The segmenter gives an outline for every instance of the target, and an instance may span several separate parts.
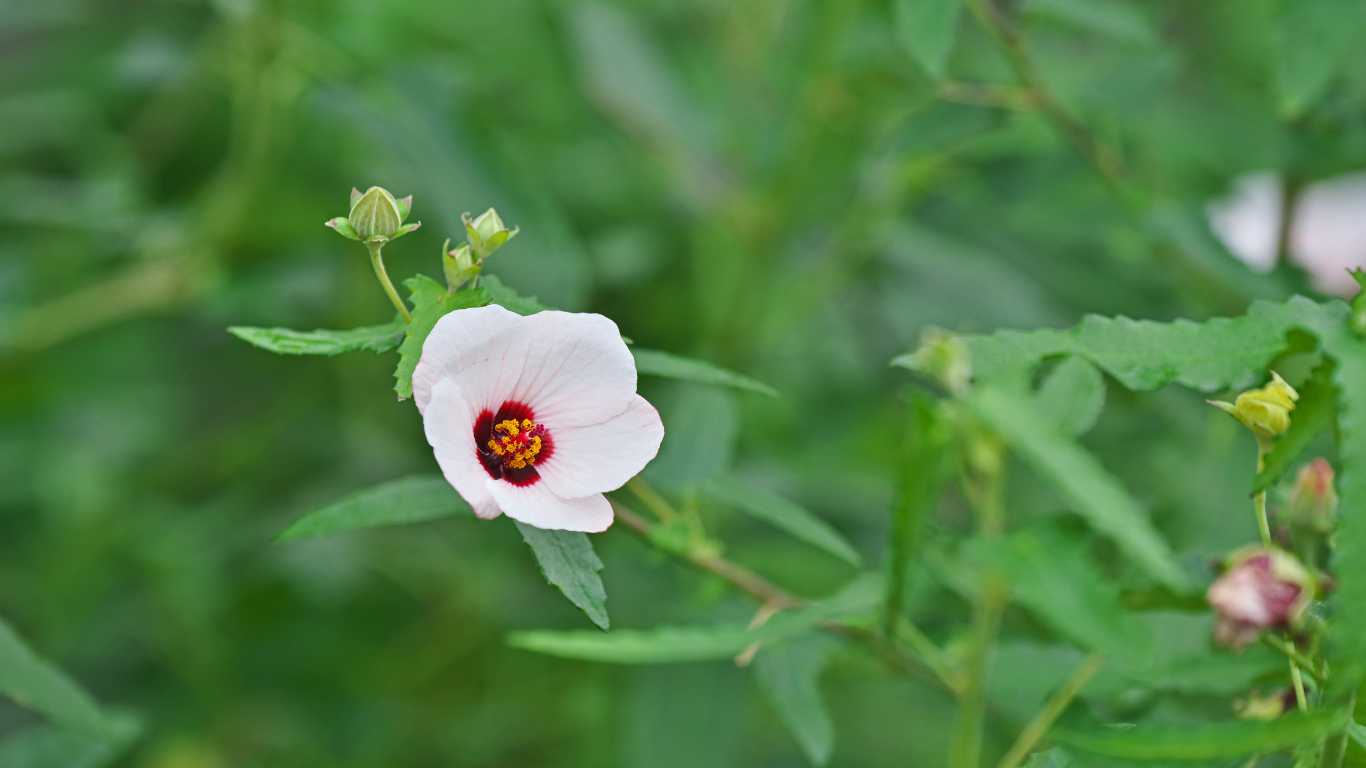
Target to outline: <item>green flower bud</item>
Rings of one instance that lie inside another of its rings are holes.
[[[961,338],[940,328],[930,327],[922,335],[920,345],[912,355],[911,360],[913,369],[933,379],[954,395],[964,393],[970,382],[972,374],[969,352]]]
[[[404,223],[411,209],[412,196],[397,199],[388,191],[380,187],[373,186],[363,193],[353,188],[350,199],[351,207],[348,216],[335,218],[325,224],[347,238],[369,243],[386,243],[420,228],[420,222]]]
[[[1212,405],[1228,413],[1254,433],[1260,443],[1265,444],[1286,431],[1291,423],[1291,414],[1300,395],[1273,370],[1273,380],[1262,388],[1245,391],[1236,398],[1234,403],[1219,401],[1208,401]]]
[[[443,245],[443,271],[450,291],[456,291],[480,273],[481,265],[475,260],[468,244],[462,244],[454,249],[448,249],[449,238]]]
[[[469,244],[477,261],[481,262],[517,235],[519,228],[508,229],[494,209],[492,207],[472,220],[468,213],[462,214]]]

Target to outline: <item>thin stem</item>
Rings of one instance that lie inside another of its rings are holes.
[[[1298,178],[1288,176],[1282,180],[1280,200],[1280,218],[1277,231],[1276,254],[1276,261],[1275,266],[1282,266],[1290,263],[1294,234],[1294,224],[1301,192],[1304,185]]]
[[[1007,753],[998,764],[998,768],[1014,768],[1025,759],[1074,699],[1098,671],[1102,665],[1104,659],[1099,655],[1092,655],[1085,659],[1059,690],[1054,693],[1021,733]]]
[[[374,242],[366,242],[376,277],[390,300],[403,318],[405,323],[412,323],[411,315],[398,294],[386,271],[382,258],[382,243]]]
[[[627,488],[640,499],[642,503],[662,521],[666,522],[672,520],[677,514],[672,505],[647,482],[637,477],[627,482]]]
[[[1326,684],[1326,679],[1317,669],[1314,661],[1297,650],[1294,645],[1279,637],[1265,632],[1261,637],[1262,643],[1281,653],[1301,669],[1309,674],[1312,679],[1321,686]]]
[[[1267,493],[1263,489],[1253,496],[1254,512],[1257,522],[1262,543],[1264,547],[1271,547],[1273,542],[1267,512]],[[1256,467],[1258,475],[1263,471],[1266,455],[1268,450],[1259,438]]]
[[[1301,712],[1307,712],[1309,708],[1306,694],[1300,669],[1293,658],[1287,659],[1298,708]]]

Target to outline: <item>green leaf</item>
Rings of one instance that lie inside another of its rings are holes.
[[[1035,413],[1029,400],[999,388],[979,387],[966,401],[973,412],[999,434],[1037,473],[1055,486],[1070,502],[1075,510],[1098,531],[1111,538],[1149,576],[1179,592],[1188,588],[1187,579],[1170,548],[1152,525],[1144,511],[1115,478],[1088,452],[1071,440],[1061,435]]]
[[[482,288],[460,290],[453,294],[448,294],[446,287],[424,275],[418,275],[403,282],[409,291],[412,308],[412,320],[408,325],[406,334],[399,348],[400,357],[395,372],[395,391],[400,399],[406,399],[412,396],[412,374],[421,355],[425,340],[441,317],[454,310],[488,305],[490,297]]]
[[[227,328],[230,333],[256,347],[279,354],[296,355],[317,355],[332,356],[353,351],[365,350],[381,353],[397,348],[404,338],[405,324],[397,318],[387,324],[344,330],[325,330],[299,331],[286,328],[269,328],[238,326]]]
[[[935,79],[942,78],[957,35],[962,0],[897,0],[895,7],[895,30],[901,43],[921,67]]]
[[[506,285],[498,278],[492,275],[482,275],[479,281],[479,286],[487,295],[491,303],[497,304],[511,311],[521,315],[528,315],[549,309],[536,298],[523,296]]]
[[[774,643],[804,633],[820,623],[871,610],[877,604],[878,580],[862,577],[838,595],[802,608],[779,613],[763,625],[752,629],[744,626],[722,625],[707,627],[663,627],[646,630],[617,630],[607,633],[588,631],[527,631],[510,634],[508,642],[514,647],[558,657],[621,664],[647,664],[688,662],[731,658],[755,643]]]
[[[368,528],[421,522],[452,516],[473,514],[468,505],[442,477],[417,476],[390,481],[353,494],[297,520],[276,538],[280,541],[318,537]]]
[[[1030,18],[1047,18],[1071,26],[1096,36],[1103,36],[1111,40],[1141,46],[1151,46],[1159,44],[1161,40],[1149,19],[1135,7],[1120,0],[1029,0],[1024,7]]]
[[[1075,356],[1069,356],[1050,372],[1041,385],[1035,397],[1036,408],[1045,420],[1055,425],[1062,434],[1072,436],[1084,434],[1094,425],[1104,406],[1105,391],[1103,378],[1097,369],[1083,358]]]
[[[1256,493],[1275,485],[1315,438],[1331,426],[1335,416],[1336,398],[1332,381],[1333,367],[1330,360],[1316,368],[1310,379],[1300,390],[1300,398],[1292,415],[1290,428],[1277,439],[1271,451],[1267,454],[1262,468],[1255,479],[1252,492]]]
[[[954,429],[945,416],[940,401],[923,392],[912,391],[909,403],[910,416],[902,459],[898,468],[900,488],[892,514],[883,620],[884,632],[893,637],[904,607],[908,566],[921,548],[926,520],[932,516],[950,476],[952,466]]]
[[[61,726],[97,736],[107,735],[111,726],[92,697],[56,667],[38,656],[24,643],[7,623],[0,619],[0,694],[9,697],[22,706],[44,715]]]
[[[1274,57],[1276,83],[1279,93],[1279,108],[1284,117],[1292,118],[1301,114],[1323,96],[1334,77],[1338,75],[1353,49],[1362,38],[1362,30],[1366,20],[1362,4],[1356,0],[1317,0],[1310,2],[1295,0],[1280,0],[1275,5],[1273,25],[1276,35]]]
[[[678,387],[660,403],[660,410],[668,433],[659,455],[646,469],[644,475],[647,480],[670,490],[691,489],[721,475],[730,465],[738,430],[738,414],[734,395],[727,390],[698,387]]]
[[[1059,726],[1052,731],[1052,738],[1058,743],[1080,750],[1106,756],[1139,760],[1206,760],[1279,751],[1322,738],[1342,729],[1347,724],[1347,712],[1320,710],[1308,713],[1292,713],[1270,721],[1244,720],[1206,724],[1109,726],[1082,729]]]
[[[113,717],[108,720],[109,727],[105,736],[97,737],[48,725],[33,726],[12,735],[0,742],[0,766],[7,768],[102,768],[113,763],[129,749],[141,733],[142,727],[136,719],[129,717]]]
[[[828,763],[833,747],[834,729],[819,689],[819,678],[836,644],[827,638],[813,636],[761,649],[753,664],[756,678],[767,699],[809,760],[816,765]]]
[[[854,566],[861,564],[859,553],[834,529],[824,521],[805,509],[772,492],[752,486],[732,477],[723,477],[711,481],[705,487],[705,491],[714,498],[768,523],[781,530]]]
[[[1336,316],[1346,312],[1341,303],[1319,304],[1298,296],[1283,304],[1255,302],[1246,315],[1234,318],[1217,318],[1201,323],[1183,320],[1167,323],[1089,316],[1069,330],[1001,331],[988,335],[964,337],[971,355],[975,380],[980,383],[1016,377],[1031,370],[1047,357],[1068,354],[1082,356],[1132,390],[1147,391],[1175,382],[1204,392],[1245,386],[1264,377],[1267,364],[1287,347],[1286,336],[1291,330],[1315,324],[1326,315]],[[894,365],[911,368],[910,354],[895,358]]]
[[[778,395],[778,391],[768,385],[746,376],[719,367],[703,361],[682,357],[660,351],[632,348],[632,353],[635,358],[638,373],[697,383],[729,387],[774,397]]]
[[[604,566],[594,551],[588,536],[579,532],[544,530],[517,521],[517,526],[524,540],[531,548],[547,581],[559,589],[567,599],[586,614],[592,622],[606,631],[610,624],[606,606],[606,593],[599,573]]]

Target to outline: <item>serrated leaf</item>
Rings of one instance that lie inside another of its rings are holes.
[[[531,548],[547,581],[558,589],[572,603],[586,614],[591,621],[603,630],[607,630],[610,624],[606,603],[607,596],[599,573],[604,566],[594,551],[588,536],[579,532],[544,530],[517,521],[517,526],[524,540]]]
[[[1348,55],[1362,38],[1362,28],[1366,21],[1362,4],[1356,0],[1316,0],[1312,3],[1295,0],[1280,0],[1274,5],[1273,26],[1275,33],[1274,63],[1280,110],[1284,117],[1297,117],[1321,97],[1349,59]]]
[[[357,492],[297,520],[276,538],[280,541],[318,537],[376,527],[417,523],[453,516],[473,516],[472,509],[441,476],[419,476],[394,480]]]
[[[943,77],[957,34],[962,7],[962,0],[897,0],[895,7],[895,27],[899,41],[925,71],[937,79]]]
[[[638,373],[697,383],[729,387],[774,397],[778,396],[777,389],[754,379],[702,361],[655,350],[632,348]]]
[[[854,566],[861,564],[859,553],[836,530],[807,510],[770,491],[747,484],[733,477],[712,479],[705,487],[706,494],[718,500],[768,523],[781,530]]]
[[[1207,724],[1103,726],[1086,729],[1057,726],[1050,734],[1056,742],[1075,749],[1105,756],[1137,760],[1209,760],[1278,751],[1319,739],[1342,729],[1347,724],[1347,714],[1341,710],[1328,711],[1321,710],[1308,713],[1292,713],[1273,720],[1242,720]]]
[[[333,356],[348,352],[365,350],[381,353],[397,348],[404,337],[405,325],[400,318],[386,324],[345,330],[322,330],[301,331],[278,327],[270,328],[239,326],[229,327],[228,332],[254,346],[277,354]]]
[[[110,725],[93,698],[62,671],[33,652],[4,620],[0,618],[0,693],[24,707],[44,715],[61,726],[99,737],[107,735]]]
[[[834,728],[819,689],[819,678],[836,644],[828,638],[813,636],[761,649],[753,664],[756,679],[767,698],[808,759],[815,765],[823,765],[828,762],[833,748]]]
[[[1187,589],[1187,579],[1170,548],[1157,532],[1140,506],[1096,458],[1073,441],[1057,432],[1037,415],[1028,399],[999,388],[979,386],[966,401],[973,412],[1001,436],[1038,474],[1056,487],[1071,504],[1073,509],[1090,523],[1093,528],[1110,538],[1150,577],[1178,591]]]
[[[399,361],[395,370],[395,390],[400,400],[412,397],[412,374],[420,358],[425,340],[439,319],[446,314],[457,309],[485,306],[490,302],[488,294],[481,288],[465,289],[449,295],[446,287],[424,275],[417,275],[403,282],[409,292],[412,309],[412,318],[399,349]]]
[[[7,768],[101,768],[111,764],[130,748],[143,730],[136,719],[129,717],[115,717],[108,720],[109,726],[105,736],[99,737],[46,725],[34,726],[12,734],[0,742],[0,766]]]
[[[1043,419],[1055,425],[1062,434],[1072,436],[1084,434],[1094,425],[1104,406],[1105,391],[1103,378],[1095,366],[1080,357],[1069,356],[1056,366],[1043,381],[1035,396],[1036,407]]]
[[[1217,318],[1200,323],[1184,320],[1168,323],[1088,316],[1077,326],[1067,330],[1001,331],[987,335],[965,337],[971,356],[975,381],[983,383],[1017,376],[1036,367],[1045,358],[1069,353],[1086,358],[1131,390],[1147,391],[1175,382],[1203,392],[1246,386],[1264,377],[1267,364],[1286,348],[1289,331],[1315,324],[1326,315],[1340,316],[1346,311],[1341,303],[1318,304],[1300,296],[1283,303],[1254,302],[1246,315],[1233,318]],[[894,359],[896,366],[911,367],[911,354]]]
[[[677,663],[731,658],[755,643],[774,643],[802,634],[818,624],[871,610],[878,603],[877,579],[861,577],[838,595],[799,609],[781,612],[760,627],[755,628],[733,625],[702,627],[662,627],[645,630],[617,630],[607,633],[588,631],[531,631],[512,633],[507,640],[514,647],[558,657],[621,664]]]
[[[1253,493],[1268,489],[1279,481],[1291,465],[1295,463],[1313,440],[1322,432],[1330,427],[1334,419],[1336,408],[1336,397],[1332,380],[1333,372],[1331,362],[1325,362],[1316,369],[1307,383],[1300,388],[1300,398],[1293,412],[1289,429],[1277,438],[1272,449],[1266,456],[1261,470],[1254,480]]]
[[[485,275],[480,278],[479,287],[486,292],[491,303],[497,304],[513,312],[523,315],[535,314],[548,308],[535,297],[522,296],[493,275]]]

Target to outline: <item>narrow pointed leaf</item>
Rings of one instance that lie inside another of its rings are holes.
[[[48,725],[33,726],[0,739],[0,766],[7,768],[103,768],[114,763],[132,746],[142,731],[141,725],[131,717],[110,718],[108,732],[101,737]]]
[[[1347,713],[1341,710],[1319,710],[1308,713],[1292,713],[1273,720],[1243,720],[1205,724],[1110,726],[1097,726],[1092,728],[1056,727],[1051,735],[1056,742],[1075,749],[1105,756],[1135,760],[1210,760],[1279,751],[1322,738],[1344,728],[1348,721]]]
[[[728,387],[774,397],[778,396],[777,390],[764,383],[744,375],[698,360],[649,349],[632,348],[632,353],[635,358],[638,373],[696,383]]]
[[[109,723],[92,697],[58,668],[33,652],[5,621],[0,620],[0,693],[24,707],[40,713],[59,725],[91,735],[103,737],[109,729]]]
[[[281,541],[325,536],[369,528],[416,523],[452,516],[473,516],[472,510],[453,488],[441,476],[417,476],[390,481],[353,494],[297,520],[277,537]]]
[[[807,510],[770,491],[750,485],[731,476],[711,480],[705,487],[706,493],[715,499],[766,522],[781,530],[856,567],[861,561],[859,554],[847,540],[827,523]]]
[[[606,605],[607,595],[599,573],[604,566],[597,556],[587,535],[579,532],[544,530],[517,521],[517,526],[524,540],[531,548],[547,581],[558,589],[572,603],[586,614],[591,621],[603,630],[608,630],[610,623]]]
[[[294,355],[315,355],[332,356],[348,352],[361,350],[383,353],[397,348],[403,339],[405,330],[403,321],[397,318],[389,323],[346,330],[322,330],[300,331],[281,327],[270,328],[237,326],[227,329],[231,334],[259,348],[279,354]]]
[[[836,644],[828,638],[813,636],[763,648],[753,662],[755,677],[768,700],[811,763],[819,766],[828,763],[833,748],[834,728],[819,688],[819,679]]]
[[[962,0],[897,0],[895,4],[895,27],[897,35],[902,45],[928,74],[937,79],[944,75],[948,60],[957,36],[959,18],[962,8]]]

